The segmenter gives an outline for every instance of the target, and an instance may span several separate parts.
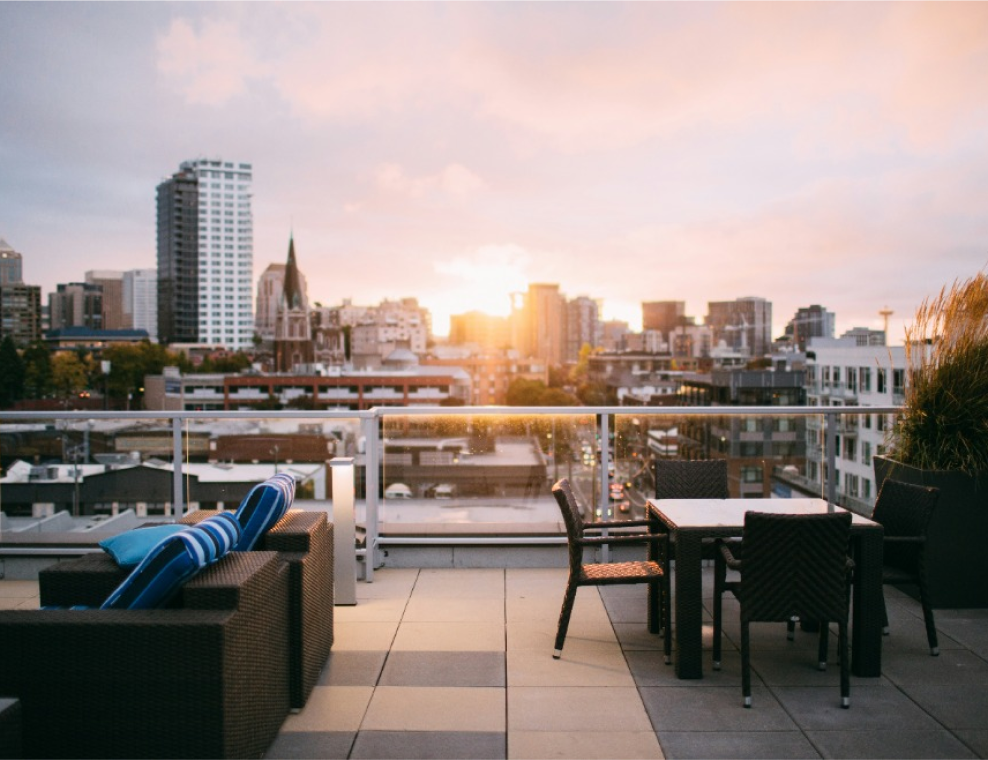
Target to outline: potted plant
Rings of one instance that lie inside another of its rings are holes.
[[[968,279],[958,281],[918,307],[914,324],[906,329],[905,348],[907,375],[904,403],[889,433],[887,456],[875,458],[876,482],[879,488],[886,478],[940,488],[940,497],[928,534],[926,556],[931,602],[934,607],[988,607],[988,558],[983,539],[988,533],[988,277],[982,272]]]

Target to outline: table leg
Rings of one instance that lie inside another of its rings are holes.
[[[676,648],[675,663],[677,677],[681,679],[697,679],[703,677],[702,656],[702,560],[701,537],[686,531],[678,531],[675,543],[675,581],[676,587],[675,610],[675,636]]]
[[[855,541],[855,563],[852,605],[851,651],[851,667],[854,674],[860,677],[879,677],[881,672],[882,624],[882,593],[883,533],[880,529],[861,531]]]

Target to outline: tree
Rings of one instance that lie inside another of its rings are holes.
[[[571,406],[579,404],[578,398],[560,388],[547,388],[543,381],[523,378],[516,378],[509,386],[507,393],[507,404],[511,406]]]
[[[23,359],[25,368],[24,397],[32,399],[41,399],[47,397],[53,390],[53,381],[50,351],[43,343],[36,342],[24,350]]]
[[[86,388],[87,382],[87,366],[76,353],[68,352],[59,352],[51,360],[53,386],[59,396],[66,399],[74,396]]]
[[[25,365],[11,337],[7,334],[0,343],[0,408],[8,408],[23,397],[25,377]]]

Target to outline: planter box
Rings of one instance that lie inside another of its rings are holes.
[[[988,534],[988,473],[971,476],[960,472],[924,470],[883,457],[873,457],[877,489],[888,478],[912,484],[939,488],[940,496],[929,530],[926,554],[931,607],[939,608],[988,607],[988,556],[985,539]]]

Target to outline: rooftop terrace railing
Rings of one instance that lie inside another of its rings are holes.
[[[462,542],[513,544],[563,542],[562,527],[548,487],[559,477],[569,476],[591,519],[641,517],[646,499],[654,495],[652,464],[656,458],[727,458],[733,496],[817,495],[857,511],[869,511],[878,489],[868,476],[895,407],[849,407],[720,406],[716,407],[380,407],[369,410],[285,411],[0,412],[4,477],[0,484],[0,504],[10,524],[18,515],[40,517],[63,510],[104,520],[132,508],[139,515],[177,517],[194,507],[234,507],[250,485],[280,470],[291,470],[299,483],[299,502],[321,509],[332,501],[328,462],[339,455],[355,459],[358,522],[367,533],[363,553],[377,567],[381,549],[390,545]]]

